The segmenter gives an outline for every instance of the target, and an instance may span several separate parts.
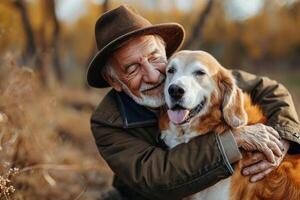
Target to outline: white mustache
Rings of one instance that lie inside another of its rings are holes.
[[[158,83],[154,85],[152,84],[142,83],[141,87],[140,88],[140,92],[143,92],[151,89],[156,87],[162,83],[162,81],[163,83],[165,79],[165,75],[161,74],[163,75],[160,75]]]

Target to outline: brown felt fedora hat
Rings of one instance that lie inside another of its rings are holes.
[[[168,23],[152,25],[151,23],[140,15],[133,9],[126,5],[122,5],[114,9],[109,11],[103,14],[97,21],[95,26],[95,30],[96,42],[98,51],[94,57],[89,65],[87,73],[87,81],[90,86],[98,88],[102,88],[109,87],[108,83],[105,81],[101,75],[101,69],[105,64],[109,56],[113,51],[122,46],[129,39],[133,37],[144,35],[149,35],[156,34],[162,37],[166,44],[166,53],[168,57],[174,53],[178,49],[179,49],[184,39],[184,35],[185,35],[183,27],[179,24],[175,23]]]

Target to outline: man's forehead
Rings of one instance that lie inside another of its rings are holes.
[[[154,35],[148,35],[146,36],[142,36],[132,39],[129,41],[119,49],[114,52],[111,57],[113,62],[116,62],[121,65],[120,68],[121,66],[123,69],[123,65],[129,64],[131,62],[133,62],[141,56],[146,56],[153,52],[154,50],[159,49],[158,43]]]
[[[154,36],[152,35],[145,35],[147,36],[142,36],[136,37],[132,39],[131,39],[124,44],[119,49],[114,52],[115,55],[119,55],[129,54],[128,51],[140,50],[142,49],[143,51],[147,47],[153,47],[153,49],[156,45],[156,41]]]

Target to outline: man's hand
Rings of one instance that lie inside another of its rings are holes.
[[[242,167],[243,167],[242,172],[243,175],[250,175],[251,177],[249,181],[254,182],[258,181],[262,179],[274,169],[279,166],[287,152],[289,148],[289,142],[286,140],[284,140],[282,138],[281,142],[284,146],[284,150],[282,156],[278,157],[279,156],[275,156],[275,163],[271,163],[267,161],[264,155],[260,152],[250,153],[249,157],[247,159],[243,160]]]
[[[271,127],[261,124],[254,124],[256,125],[243,126],[233,130],[233,136],[234,136],[238,146],[239,147],[247,151],[257,151],[262,152],[268,161],[274,164],[275,164],[276,161],[275,156],[280,157],[282,156],[282,152],[284,151],[284,147],[282,143],[279,141],[280,137],[277,131]]]

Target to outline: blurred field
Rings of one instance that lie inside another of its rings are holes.
[[[17,66],[12,63],[7,63],[0,71],[0,147],[0,170],[1,174],[0,183],[0,199],[95,199],[99,198],[102,192],[109,188],[111,176],[111,172],[99,155],[96,148],[89,126],[89,120],[91,112],[101,98],[101,94],[88,91],[55,86],[46,90],[42,88],[34,72],[28,68]],[[13,176],[9,175],[9,169],[18,168],[17,173]],[[11,186],[14,188],[14,192],[10,189],[6,192],[4,191]],[[7,178],[10,182],[4,181]]]
[[[101,199],[101,194],[110,189],[112,173],[98,152],[89,126],[90,115],[107,91],[86,87],[85,76],[87,66],[96,51],[94,36],[94,25],[98,16],[110,9],[114,8],[123,3],[129,3],[153,23],[174,22],[181,23],[186,30],[186,41],[182,49],[199,49],[208,51],[219,60],[221,64],[229,68],[239,68],[252,73],[272,78],[284,84],[292,94],[298,113],[300,112],[300,0],[295,0],[203,0],[199,1],[195,0],[126,0],[71,0],[0,0],[0,7],[0,199],[36,200],[51,199]]]

